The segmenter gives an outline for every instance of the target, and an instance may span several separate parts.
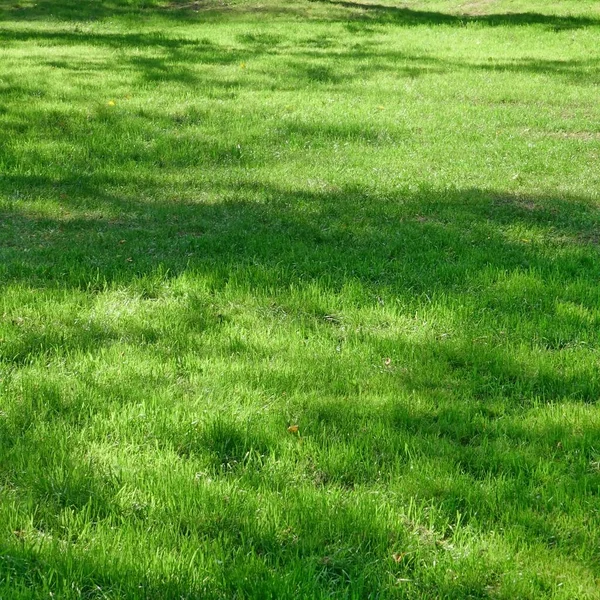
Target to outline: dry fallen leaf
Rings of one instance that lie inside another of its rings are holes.
[[[400,563],[406,554],[407,553],[394,553],[393,555],[392,553],[392,558],[396,563]]]
[[[297,425],[291,425],[286,429],[291,433],[297,433],[299,430],[299,426]]]

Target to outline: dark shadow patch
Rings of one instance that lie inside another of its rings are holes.
[[[179,428],[174,432],[174,442],[177,453],[183,457],[202,456],[207,457],[214,471],[221,474],[237,470],[250,465],[258,469],[267,457],[277,452],[278,442],[273,436],[266,436],[259,423],[248,422],[239,424],[223,416],[219,416],[199,423]]]
[[[596,27],[600,25],[600,20],[591,17],[551,15],[531,12],[517,13],[481,14],[483,15],[445,13],[433,11],[425,11],[374,3],[365,3],[336,0],[310,0],[316,2],[322,2],[352,10],[350,16],[356,19],[364,19],[368,22],[382,23],[404,26],[433,26],[438,25],[463,27],[469,24],[478,24],[488,26],[544,26],[556,31],[568,30],[589,27]]]

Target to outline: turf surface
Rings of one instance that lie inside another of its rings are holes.
[[[495,0],[367,3],[266,0],[262,2],[0,1],[0,598],[517,598],[598,599],[600,572],[600,11],[598,1]]]

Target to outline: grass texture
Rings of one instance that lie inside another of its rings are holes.
[[[596,599],[600,597],[600,11],[598,2],[521,0],[436,1],[369,3],[282,0],[206,2],[0,0],[0,599],[361,598]]]

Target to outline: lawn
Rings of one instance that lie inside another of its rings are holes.
[[[188,2],[81,0],[0,0],[0,599],[363,598],[598,599],[600,595],[600,2],[589,0],[429,0],[364,4],[319,0],[239,0]]]

